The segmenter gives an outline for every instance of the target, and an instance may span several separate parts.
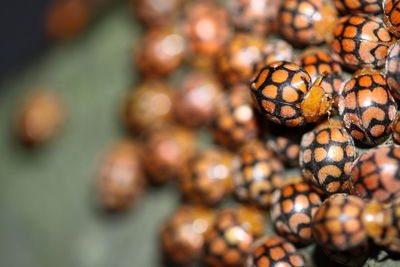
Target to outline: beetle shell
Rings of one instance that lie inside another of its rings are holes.
[[[385,23],[387,27],[392,33],[398,37],[400,37],[400,10],[399,12],[400,6],[400,1],[398,0],[383,0],[383,18]]]
[[[289,184],[274,192],[271,205],[271,219],[278,234],[295,243],[307,244],[312,242],[311,220],[321,203],[320,197],[306,182],[296,182],[298,183]]]
[[[270,120],[276,123],[292,127],[301,126],[305,124],[305,120],[301,113],[300,105],[310,85],[311,80],[308,74],[298,66],[295,64],[282,61],[283,62],[275,62],[263,68],[251,85],[251,89],[259,108],[264,115]]]
[[[392,201],[400,196],[400,146],[394,145],[382,145],[370,150],[361,156],[354,164],[351,174],[355,189],[356,194],[361,197],[367,199],[375,199],[381,202],[388,202]]]
[[[150,181],[155,184],[159,184],[164,183],[178,176],[183,167],[187,164],[188,160],[194,155],[197,145],[194,132],[192,130],[177,126],[169,125],[156,128],[146,133],[143,143],[142,163]]]
[[[397,114],[392,124],[392,133],[393,141],[398,144],[400,144],[400,113],[397,113]]]
[[[342,70],[339,64],[334,61],[330,54],[325,51],[321,49],[309,49],[302,54],[299,61],[299,64],[310,76],[313,83],[316,79],[322,75],[326,75],[323,80],[321,84],[326,93],[333,94],[331,95],[335,98],[339,97],[339,93],[342,86],[343,80],[341,76],[342,74]]]
[[[161,0],[129,0],[129,2],[131,9],[139,20],[148,27],[159,27],[168,24],[172,23],[174,19],[177,15],[179,11],[179,8],[182,4],[182,0],[171,0],[167,1]]]
[[[185,40],[179,32],[170,28],[154,28],[145,34],[136,49],[134,56],[135,65],[143,77],[148,78],[157,78],[164,77],[168,75],[179,67],[183,59],[186,43],[185,45]]]
[[[297,251],[294,245],[282,238],[278,236],[269,236],[265,237],[254,243],[251,254],[250,255],[246,267],[263,267],[284,266],[303,267],[307,266],[303,255]]]
[[[383,22],[380,18],[361,14],[342,17],[338,22],[334,31],[334,39],[331,45],[331,49],[333,58],[340,63],[345,66],[352,69],[357,69],[362,67],[373,68],[379,68],[383,66],[385,62],[388,49],[395,39],[385,27]]]
[[[242,148],[240,152],[241,163],[240,167],[233,180],[235,193],[240,201],[255,203],[256,204],[263,208],[268,208],[271,201],[272,192],[281,186],[283,181],[282,175],[283,167],[279,160],[274,158],[273,154],[260,143],[255,142]]]
[[[161,125],[172,118],[173,112],[173,108],[175,104],[175,96],[172,90],[164,83],[159,81],[150,80],[141,83],[133,90],[129,94],[126,98],[123,108],[123,118],[126,126],[131,130],[137,132],[144,132]]]
[[[300,161],[300,167],[304,176],[318,191],[328,195],[338,193],[346,193],[350,192],[351,184],[350,177],[352,164],[356,158],[356,152],[353,140],[343,128],[330,127],[316,131],[312,131],[304,135],[301,142]]]
[[[338,11],[342,14],[374,14],[379,13],[383,10],[381,6],[382,0],[355,0],[351,1],[343,0],[334,0],[335,7],[336,7]]]
[[[232,178],[234,166],[234,159],[232,154],[227,152],[215,149],[209,149],[198,153],[192,158],[183,170],[183,172],[181,176],[180,185],[181,190],[185,198],[194,203],[212,206],[220,203],[225,195],[232,190]]]
[[[298,46],[316,45],[321,43],[330,38],[337,19],[337,13],[330,1],[320,0],[283,0],[279,13],[279,26],[281,35],[293,45]]]
[[[266,224],[266,220],[265,211],[253,205],[249,205],[245,204],[246,205],[240,205],[236,206],[234,210],[237,222],[238,221],[247,230],[256,237],[259,237],[264,233]]]
[[[326,249],[327,248],[322,248],[322,250],[331,260],[339,263],[346,266],[352,266],[357,267],[361,266],[365,263],[368,258],[369,254],[369,246],[368,242],[364,242],[361,246],[354,248],[342,251],[338,251]]]
[[[244,263],[247,255],[254,240],[254,237],[247,228],[237,221],[235,214],[232,210],[224,209],[218,213],[214,226],[206,235],[206,240],[204,252],[204,260],[210,267],[228,266],[226,267],[235,266],[242,266]]]
[[[183,25],[185,34],[187,38],[189,49],[192,55],[196,55],[202,57],[213,57],[224,47],[230,35],[229,19],[227,11],[222,7],[212,1],[189,1],[185,9],[185,16]]]
[[[281,0],[235,0],[230,2],[230,9],[231,17],[236,28],[243,31],[256,33],[262,35],[266,35],[270,33],[275,32],[277,27],[277,21],[278,12]]]
[[[161,230],[161,235],[160,237],[161,245],[165,258],[172,263],[184,265],[188,265],[201,258],[204,241],[205,233],[210,230],[215,218],[212,210],[199,206],[183,205],[176,210],[164,225]]]
[[[291,136],[282,136],[268,135],[266,138],[266,146],[273,151],[280,160],[288,166],[295,167],[299,165],[300,142],[295,138]]]
[[[24,144],[35,147],[48,141],[55,136],[62,125],[64,121],[64,114],[60,99],[56,94],[46,91],[37,91],[25,97],[26,98],[17,117],[16,126],[16,130],[19,138]]]
[[[339,112],[342,117],[345,126],[348,131],[355,140],[367,145],[375,145],[383,142],[388,137],[391,132],[391,124],[396,114],[397,109],[397,105],[390,93],[384,75],[375,73],[367,73],[354,77],[348,81],[346,83],[339,99]]]
[[[397,42],[389,48],[387,57],[386,62],[386,73],[387,83],[390,89],[392,94],[396,99],[400,100],[400,42]]]
[[[221,80],[228,84],[232,85],[242,81],[247,84],[253,73],[253,65],[261,59],[262,55],[262,49],[266,43],[264,39],[260,36],[242,33],[236,33],[227,46],[222,50],[217,59],[217,70],[220,74]]]
[[[216,108],[220,100],[222,93],[222,86],[218,80],[214,76],[198,71],[193,71],[187,75],[177,91],[177,96],[175,109],[175,113],[178,121],[189,127],[198,127],[209,124],[215,114]]]
[[[98,197],[101,204],[105,209],[112,211],[120,211],[125,210],[132,206],[144,189],[145,182],[139,158],[139,153],[137,145],[130,141],[124,140],[114,145],[110,151],[106,154],[96,179],[96,183],[98,192]]]
[[[325,200],[315,214],[312,221],[312,230],[314,239],[321,247],[332,250],[342,251],[362,246],[367,240],[367,233],[362,223],[361,216],[365,204],[361,198],[354,196],[342,194],[335,194]]]
[[[259,133],[259,129],[257,124],[256,115],[251,104],[250,94],[246,85],[240,83],[230,87],[229,91],[225,92],[219,100],[215,114],[211,124],[214,137],[218,143],[228,148],[235,149],[252,140],[256,139]]]

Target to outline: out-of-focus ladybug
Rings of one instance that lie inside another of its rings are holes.
[[[322,0],[283,0],[279,13],[279,27],[281,35],[290,42],[293,46],[299,46],[316,45],[332,39],[332,32],[336,24],[337,16],[336,10],[330,1]]]
[[[256,115],[251,104],[250,94],[248,91],[247,85],[239,83],[231,87],[222,96],[217,104],[216,112],[211,124],[214,138],[219,144],[231,149],[236,149],[248,142],[257,138],[259,133],[259,129],[257,124]]]
[[[278,158],[280,160],[287,165],[291,167],[295,167],[299,164],[300,140],[296,140],[299,138],[293,134],[294,135],[267,135],[265,138],[266,142],[266,146],[273,151]]]
[[[294,243],[307,244],[312,242],[311,220],[321,203],[320,197],[306,182],[298,182],[296,183],[288,184],[273,193],[271,205],[271,220],[278,234],[284,237]]]
[[[161,234],[160,238],[162,250],[167,261],[176,264],[185,265],[189,265],[197,260],[201,259],[204,244],[204,240],[206,232],[209,231],[214,221],[215,214],[211,209],[201,206],[183,205],[177,209],[163,226],[161,230]]]
[[[234,183],[234,190],[236,195],[240,201],[249,202],[257,205],[263,208],[268,208],[271,203],[271,199],[273,191],[279,188],[282,184],[283,180],[282,175],[283,171],[283,167],[279,160],[274,157],[273,153],[266,148],[261,142],[253,142],[243,147],[240,151],[240,169],[235,173],[233,181]]]
[[[392,136],[393,140],[396,144],[400,144],[400,113],[397,113],[397,114],[392,124]]]
[[[158,27],[173,23],[179,12],[179,8],[182,4],[182,0],[171,0],[167,1],[163,0],[129,0],[129,3],[133,12],[140,21],[149,28]]]
[[[147,174],[147,178],[154,184],[161,184],[179,176],[181,170],[195,153],[197,144],[194,132],[190,129],[178,126],[170,125],[165,125],[153,129],[146,133],[143,142],[141,159],[143,166]]]
[[[173,92],[165,82],[163,82],[152,80],[148,80],[141,83],[132,90],[126,98],[123,107],[123,119],[126,126],[131,130],[137,132],[144,132],[162,125],[167,121],[171,119],[173,114],[173,108],[175,104],[175,96]]]
[[[352,185],[350,179],[351,167],[356,158],[356,152],[353,140],[344,128],[329,127],[316,131],[315,130],[303,135],[301,143],[300,160],[300,167],[304,176],[318,191],[328,195],[338,193],[349,193]]]
[[[297,250],[294,245],[289,242],[283,238],[278,236],[265,236],[254,243],[247,261],[246,267],[263,267],[284,266],[303,267],[307,266],[305,262],[304,256],[299,252]]]
[[[388,137],[391,132],[391,128],[397,109],[397,105],[392,96],[387,85],[385,77],[377,71],[371,70],[361,70],[353,75],[351,79],[346,82],[339,98],[339,112],[346,128],[352,137],[357,141],[367,145],[376,145],[382,143]]]
[[[388,51],[385,70],[386,70],[386,75],[387,83],[390,89],[393,96],[398,100],[400,100],[400,42],[397,42],[391,46]]]
[[[212,1],[202,0],[191,1],[185,7],[183,28],[187,39],[189,53],[193,56],[207,57],[207,58],[215,56],[225,45],[229,38],[230,34],[229,18],[226,10],[222,7]]]
[[[336,7],[338,11],[342,14],[376,14],[381,12],[382,10],[381,3],[382,5],[382,0],[354,0],[350,1],[346,0],[334,0],[335,7]]]
[[[363,246],[367,241],[368,236],[362,221],[362,215],[365,204],[361,198],[354,196],[343,194],[335,194],[324,201],[315,214],[312,220],[312,228],[313,236],[317,244],[326,249],[337,251],[343,251]]]
[[[355,189],[355,193],[359,196],[366,199],[375,199],[381,202],[388,202],[392,201],[400,196],[400,146],[394,145],[382,145],[363,154],[354,164],[351,174]]]
[[[321,87],[326,91],[324,92],[331,94],[337,104],[339,93],[342,86],[343,81],[342,76],[342,70],[339,64],[333,60],[329,53],[321,49],[317,48],[310,48],[303,52],[300,56],[299,63],[298,65],[304,69],[311,77],[311,82],[315,82],[316,79],[322,75],[326,75],[325,76],[321,83]]]
[[[379,68],[383,66],[385,62],[388,48],[395,40],[394,36],[386,29],[384,23],[380,18],[362,14],[358,15],[351,15],[342,17],[338,22],[334,31],[334,39],[331,45],[332,57],[341,64],[351,69],[368,68]]]
[[[390,32],[391,32],[398,37],[400,37],[400,1],[398,0],[383,0],[383,19],[386,25]]]
[[[250,32],[262,35],[266,35],[275,32],[277,29],[277,20],[279,8],[282,0],[232,0],[234,1],[229,1],[230,5],[230,9],[231,17],[233,21],[234,25],[238,30],[243,31]]]
[[[143,77],[157,78],[166,76],[178,68],[182,62],[185,50],[185,40],[179,32],[170,28],[155,28],[145,34],[136,49],[134,56],[134,60],[139,71]]]
[[[139,149],[137,145],[131,141],[123,140],[114,145],[110,151],[106,155],[103,161],[96,179],[96,183],[99,201],[104,209],[112,211],[120,211],[125,210],[132,206],[137,198],[140,196],[144,188],[145,182],[142,168],[139,157]]]
[[[333,102],[330,94],[325,93],[325,91],[320,85],[323,79],[321,75],[311,86],[311,79],[308,73],[296,64],[283,61],[272,63],[263,68],[251,84],[251,90],[261,112],[270,120],[276,123],[291,127],[303,126],[305,123],[317,121],[329,111]]]
[[[198,127],[208,125],[211,121],[215,114],[217,106],[222,95],[222,85],[213,75],[198,71],[193,71],[186,75],[181,85],[176,92],[176,103],[174,111],[178,121],[189,127]]]
[[[252,244],[255,238],[250,229],[238,221],[235,212],[229,209],[225,209],[220,211],[212,228],[206,235],[206,239],[204,251],[204,260],[209,266],[214,267],[227,266],[225,267],[243,266]]]
[[[215,149],[209,149],[200,152],[191,159],[183,170],[180,180],[180,188],[184,197],[192,203],[201,204],[212,206],[219,204],[226,195],[232,191],[232,177],[234,169],[238,167],[235,164],[235,158],[231,153]]]
[[[220,76],[221,80],[228,84],[232,85],[241,82],[248,83],[253,73],[253,65],[262,58],[262,50],[266,43],[265,39],[259,36],[250,34],[240,33],[236,33],[227,46],[222,50],[217,59],[216,69]]]

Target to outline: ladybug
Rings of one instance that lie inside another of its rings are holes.
[[[162,227],[160,237],[162,251],[167,261],[179,265],[188,265],[200,259],[201,257],[204,244],[205,233],[210,230],[211,226],[213,225],[215,214],[211,209],[200,206],[195,206],[186,204],[179,207],[172,215]]]
[[[367,241],[367,233],[361,218],[365,203],[361,198],[354,196],[343,194],[335,194],[326,199],[319,208],[312,219],[312,228],[313,236],[317,244],[326,249],[337,251],[343,251],[363,246]]]
[[[382,0],[355,0],[351,1],[343,0],[334,0],[334,4],[337,10],[342,14],[376,14],[381,12],[382,11],[382,7],[381,6]]]
[[[143,36],[142,40],[140,40],[134,55],[134,62],[142,76],[149,78],[160,78],[168,76],[172,72],[176,70],[181,64],[183,60],[186,45],[185,40],[182,34],[174,29],[170,28],[157,28],[152,29]]]
[[[400,1],[398,0],[383,0],[383,19],[389,31],[398,37],[400,37]]]
[[[352,139],[345,129],[334,127],[329,127],[316,131],[314,130],[302,136],[300,156],[300,167],[304,176],[315,188],[318,192],[322,192],[327,195],[338,193],[349,193],[351,189],[351,182],[350,178],[351,172],[351,167],[356,158],[356,150]]]
[[[288,266],[303,267],[307,266],[305,262],[304,256],[299,252],[297,250],[294,245],[289,242],[281,237],[277,236],[266,236],[261,239],[255,242],[253,246],[250,254],[247,261],[247,267],[263,267],[284,266]]]
[[[234,0],[229,2],[229,7],[232,21],[236,29],[240,31],[250,32],[262,35],[266,35],[275,32],[277,29],[277,18],[281,0]]]
[[[272,192],[281,186],[283,181],[282,175],[283,171],[283,167],[279,160],[276,159],[271,151],[270,151],[259,142],[254,142],[243,147],[240,151],[240,169],[235,173],[233,181],[235,194],[240,201],[253,203],[263,208],[268,208],[270,205]]]
[[[141,160],[144,169],[150,182],[156,184],[161,184],[170,181],[178,176],[181,169],[186,165],[189,160],[195,153],[197,145],[195,135],[192,130],[180,126],[176,126],[168,124],[153,129],[147,132],[143,140]]]
[[[398,100],[400,100],[400,42],[397,42],[391,46],[388,51],[386,62],[386,73],[387,83],[390,89],[393,96]]]
[[[312,48],[303,52],[300,56],[299,63],[298,65],[304,69],[311,77],[311,82],[315,82],[316,79],[322,75],[325,75],[325,77],[321,83],[321,87],[324,88],[326,93],[331,94],[336,101],[343,83],[342,74],[342,70],[339,64],[333,60],[329,53],[321,49],[317,48]]]
[[[400,144],[400,113],[397,113],[397,114],[392,124],[392,136],[393,140],[396,144]]]
[[[232,191],[232,179],[233,171],[236,167],[234,158],[232,154],[218,149],[207,149],[196,154],[183,169],[180,178],[180,188],[183,195],[186,199],[193,203],[214,206],[220,203],[227,194]]]
[[[312,242],[311,220],[321,203],[320,196],[312,190],[311,186],[304,182],[298,182],[286,185],[279,190],[277,190],[273,193],[271,205],[271,219],[278,234],[284,237],[288,240],[294,243],[308,244]]]
[[[222,81],[229,85],[233,85],[239,82],[243,82],[248,83],[252,76],[253,72],[253,65],[261,59],[262,55],[262,50],[266,43],[265,39],[259,36],[245,33],[236,33],[225,48],[218,54],[216,68],[219,73]]]
[[[378,201],[388,203],[392,201],[400,196],[400,146],[392,144],[393,145],[382,145],[368,151],[357,160],[352,167],[351,176],[355,189],[355,193],[359,196],[365,199],[375,199]]]
[[[240,266],[244,265],[246,257],[255,238],[247,227],[239,222],[238,221],[235,212],[229,209],[225,209],[220,211],[212,228],[206,235],[204,250],[204,260],[209,266],[213,267],[228,266],[226,267]]]
[[[337,61],[341,64],[351,69],[368,68],[379,68],[383,66],[385,62],[388,48],[396,40],[385,27],[383,22],[380,18],[366,15],[364,13],[359,15],[350,15],[342,17],[338,22],[334,31],[334,39],[330,46],[331,48],[333,59]]]
[[[388,137],[391,132],[391,124],[396,114],[397,109],[397,105],[389,91],[386,81],[385,76],[373,70],[363,70],[354,74],[352,78],[346,82],[339,98],[339,112],[346,128],[353,138],[360,143],[367,145],[376,145],[382,143]]]
[[[145,179],[139,156],[139,147],[131,141],[123,140],[114,145],[105,156],[98,174],[96,178],[96,183],[99,201],[104,209],[111,211],[122,211],[131,207],[141,194],[143,192],[145,184]]]
[[[266,146],[273,151],[278,158],[280,160],[287,165],[291,167],[297,167],[299,163],[300,142],[297,137],[298,136],[292,135],[280,135],[282,136],[274,135],[269,135],[265,138],[266,140]]]
[[[211,122],[211,127],[213,135],[218,144],[231,149],[236,149],[250,141],[256,139],[259,133],[259,129],[256,118],[256,115],[251,104],[251,100],[247,85],[242,83],[238,83],[229,88],[229,91],[225,92],[219,100],[217,104],[215,115]]]
[[[266,222],[265,211],[253,205],[239,205],[234,207],[234,214],[236,219],[240,224],[244,226],[246,230],[247,230],[256,237],[261,237],[265,230]]]
[[[296,46],[304,46],[320,44],[329,39],[330,39],[337,19],[337,13],[330,1],[322,0],[283,0],[279,13],[278,23],[281,35],[293,45]]]
[[[330,94],[326,94],[324,90],[320,85],[323,79],[321,75],[311,86],[311,79],[308,73],[296,64],[283,61],[272,63],[261,69],[254,81],[250,84],[251,90],[260,110],[267,118],[275,123],[291,127],[303,126],[307,122],[315,122],[329,111],[332,104],[332,99]]]

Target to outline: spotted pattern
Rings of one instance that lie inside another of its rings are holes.
[[[251,86],[251,90],[255,98],[259,108],[268,119],[276,123],[292,127],[304,125],[305,120],[301,113],[300,105],[310,85],[311,79],[308,74],[297,65],[292,63],[283,61],[272,63],[261,70]]]
[[[336,7],[338,11],[342,14],[373,14],[380,13],[382,10],[382,0],[350,0],[352,1],[346,0],[334,0],[335,7]]]
[[[374,73],[364,73],[366,74],[356,75],[346,83],[339,99],[339,112],[346,128],[355,141],[368,145],[374,145],[382,143],[388,137],[391,132],[391,124],[396,114],[397,105],[389,91],[385,78],[382,74]]]
[[[320,0],[284,0],[279,12],[279,26],[281,35],[293,45],[298,46],[316,45],[325,41],[331,34],[337,19],[336,11],[330,1]]]
[[[191,159],[183,170],[180,180],[180,188],[184,197],[192,203],[201,204],[212,206],[220,203],[226,194],[231,191],[232,186],[233,160],[232,154],[227,152],[215,149],[210,149],[200,152]]]
[[[343,194],[336,194],[325,200],[315,214],[312,221],[312,230],[315,241],[321,246],[330,250],[342,251],[358,247],[364,244],[367,240],[367,233],[362,223],[361,216],[364,206],[364,201],[359,197]]]
[[[306,265],[304,257],[301,253],[297,251],[294,245],[282,238],[278,236],[270,236],[262,239],[255,243],[253,250],[248,260],[247,267],[278,267],[282,266],[305,267]]]
[[[393,43],[395,39],[385,27],[384,23],[380,18],[361,14],[359,15],[351,15],[342,17],[338,22],[334,31],[334,39],[331,44],[331,48],[333,59],[345,66],[352,69],[357,69],[362,67],[379,68],[384,65],[388,48]]]
[[[383,0],[383,18],[385,23],[387,27],[392,33],[398,37],[400,37],[400,1],[398,0]]]
[[[356,154],[354,142],[345,129],[336,127],[329,127],[316,131],[312,131],[302,136],[300,155],[300,167],[304,176],[318,191],[328,195],[339,193],[346,193],[350,192],[351,186],[350,176],[352,163],[356,158]]]
[[[213,210],[202,207],[187,205],[183,205],[177,209],[163,226],[160,235],[161,247],[165,257],[169,262],[177,264],[186,265],[190,264],[201,258],[204,241],[204,234],[210,229],[214,219],[214,215]],[[201,228],[197,226],[201,224]]]
[[[393,45],[389,49],[386,61],[386,73],[387,83],[390,89],[393,96],[398,100],[400,100],[400,42],[398,42]]]
[[[250,144],[242,148],[240,152],[240,157],[241,161],[240,165],[240,169],[233,178],[235,194],[240,201],[254,203],[263,208],[268,208],[270,205],[272,193],[273,191],[281,186],[283,181],[282,175],[283,171],[283,167],[280,161],[275,158],[272,152],[265,147],[261,143],[255,142],[257,143]]]
[[[392,201],[400,196],[400,146],[394,145],[381,145],[374,149],[369,150],[358,159],[353,166],[351,174],[355,189],[356,194],[361,197],[367,199],[375,199],[381,202],[388,202]]]
[[[283,135],[279,136],[273,135],[269,135],[266,139],[266,146],[274,152],[275,154],[282,162],[291,167],[297,167],[299,163],[300,141],[296,137],[288,135]]]
[[[304,182],[296,182],[298,183],[289,184],[274,192],[272,199],[271,219],[278,234],[284,237],[288,240],[295,243],[307,244],[312,242],[311,220],[321,203],[320,196],[312,190],[311,186]]]
[[[342,76],[342,70],[339,64],[333,60],[329,53],[321,49],[314,49],[305,52],[300,58],[299,66],[301,66],[310,76],[313,83],[319,76],[326,74],[328,76],[324,78],[321,84],[326,93],[332,94],[334,98],[338,97],[343,81]]]
[[[226,267],[235,266],[243,266],[250,250],[250,248],[254,240],[254,237],[244,225],[238,222],[234,212],[228,209],[224,209],[217,215],[216,222],[210,231],[206,235],[206,240],[204,248],[204,260],[209,266],[213,267],[228,266]]]
[[[239,83],[229,88],[229,92],[227,92],[219,99],[214,117],[211,123],[212,130],[215,140],[221,145],[228,148],[235,149],[254,139],[258,136],[259,131],[256,120],[256,115],[252,107],[250,95],[247,86],[244,84]]]

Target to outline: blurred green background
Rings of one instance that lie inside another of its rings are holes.
[[[123,6],[117,6],[111,10],[80,39],[67,43],[61,43],[52,47],[13,75],[0,82],[0,228],[0,266],[15,267],[108,267],[112,266],[127,267],[150,267],[161,266],[157,239],[159,226],[174,209],[179,201],[173,185],[149,189],[138,202],[134,210],[125,214],[108,216],[100,211],[96,205],[93,188],[94,177],[104,151],[125,134],[120,121],[119,107],[124,96],[137,79],[130,59],[135,37],[139,35],[141,30]],[[30,151],[21,146],[15,138],[13,126],[17,109],[25,93],[36,88],[47,88],[57,91],[63,98],[67,116],[67,122],[61,134],[49,144],[37,151]],[[387,260],[381,263],[371,259],[365,266],[400,266],[398,261]],[[331,266],[323,259],[316,266]],[[384,252],[379,258],[386,257]]]

